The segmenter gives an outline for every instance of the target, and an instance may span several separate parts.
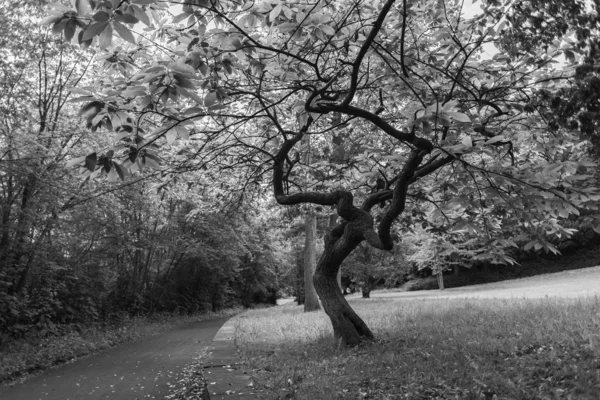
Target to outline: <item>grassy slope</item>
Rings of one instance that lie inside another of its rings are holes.
[[[546,299],[540,300],[477,300],[455,299],[416,301],[386,299],[354,300],[352,305],[374,330],[378,341],[355,349],[340,348],[332,343],[330,323],[322,312],[304,314],[301,307],[289,305],[271,309],[247,312],[240,320],[236,340],[259,387],[265,389],[265,399],[491,399],[516,399],[553,398],[598,399],[600,385],[600,298],[590,298],[583,300]]]
[[[446,288],[458,287],[484,283],[488,283],[533,276],[561,271],[592,267],[600,265],[600,246],[596,245],[590,247],[582,248],[572,253],[558,256],[543,255],[526,260],[521,261],[520,265],[512,266],[496,266],[490,267],[486,272],[463,270],[457,277],[450,273],[444,275],[444,284]],[[410,291],[419,290],[429,290],[438,288],[438,284],[436,279],[431,277],[412,280],[406,283],[403,288]]]
[[[60,336],[38,337],[31,336],[18,340],[9,339],[0,346],[0,384],[9,384],[16,379],[25,378],[32,374],[106,349],[123,343],[130,342],[154,335],[169,329],[188,324],[192,322],[238,314],[242,309],[234,309],[221,312],[190,316],[183,316],[164,314],[150,317],[128,318],[119,323],[110,326],[101,324],[72,330]]]

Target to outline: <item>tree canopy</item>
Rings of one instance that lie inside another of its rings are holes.
[[[365,1],[361,0],[259,1],[213,0],[175,1],[142,0],[74,0],[70,6],[53,4],[43,22],[67,40],[95,50],[105,69],[90,85],[73,90],[82,104],[82,113],[92,130],[112,131],[114,147],[72,160],[88,178],[122,179],[151,167],[163,172],[166,184],[177,171],[194,169],[202,171],[196,187],[246,199],[268,183],[278,203],[285,205],[308,204],[334,208],[343,221],[329,232],[315,275],[315,286],[337,336],[350,345],[374,336],[339,292],[335,278],[342,262],[362,242],[389,251],[416,222],[464,252],[466,258],[511,264],[510,247],[557,251],[551,240],[572,234],[561,222],[578,216],[583,208],[595,210],[599,196],[590,179],[596,165],[587,157],[589,144],[568,126],[551,129],[534,99],[541,89],[555,91],[568,87],[584,49],[578,35],[586,35],[586,18],[577,19],[589,6],[584,2],[519,2],[483,1],[479,12],[466,14],[467,2],[436,0]],[[557,18],[542,37],[546,15],[563,15],[569,22]],[[404,223],[401,229],[392,228],[397,220]],[[586,220],[597,227],[593,213]],[[303,155],[314,154],[309,164]]]

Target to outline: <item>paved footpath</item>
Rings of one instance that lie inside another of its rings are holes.
[[[228,319],[223,318],[214,320],[202,321],[135,342],[121,345],[114,348],[47,371],[42,374],[15,386],[0,388],[0,400],[97,400],[101,399],[122,400],[162,399],[169,394],[169,384],[174,384],[178,375],[185,366],[193,361],[199,353],[212,343],[218,331]],[[235,350],[232,340],[221,342],[221,347],[227,357],[227,363],[236,363],[233,357]],[[240,375],[240,372],[222,370],[230,374],[220,374],[220,379],[227,379],[232,375]]]
[[[263,398],[259,392],[255,390],[254,385],[250,377],[243,372],[243,363],[238,356],[234,340],[236,322],[238,317],[234,317],[223,325],[208,348],[208,354],[203,358],[204,374],[211,400],[254,400]]]

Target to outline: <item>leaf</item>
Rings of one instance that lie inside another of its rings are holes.
[[[117,173],[120,179],[123,180],[125,179],[126,175],[126,170],[123,168],[124,167],[116,162],[113,162],[114,169]]]
[[[472,141],[470,137],[464,137],[462,140],[462,144],[466,147],[472,147],[473,145]]]
[[[300,41],[303,39],[302,36],[303,32],[303,28],[301,27],[295,31],[295,32],[292,37],[292,39],[296,41]]]
[[[130,146],[129,149],[128,155],[129,159],[132,163],[135,162],[136,159],[139,153],[137,147],[133,146]]]
[[[173,144],[177,138],[177,131],[174,129],[170,129],[170,130],[166,132],[166,139],[168,144]]]
[[[233,38],[231,41],[232,46],[237,50],[241,49],[243,46],[241,42],[238,38]]]
[[[83,49],[87,49],[91,44],[92,43],[92,39],[85,40],[84,42],[83,37],[83,36],[85,32],[84,30],[81,30],[78,35],[78,42],[81,48]]]
[[[65,17],[62,15],[51,15],[44,18],[40,21],[40,25],[47,25],[56,23],[62,20]]]
[[[320,25],[319,28],[326,34],[330,36],[336,35],[335,34],[335,30],[331,26],[325,25]]]
[[[95,152],[85,157],[85,165],[88,170],[92,172],[95,170],[97,162],[97,155]]]
[[[444,111],[445,114],[449,116],[453,119],[459,122],[469,123],[472,121],[471,120],[466,114],[458,112],[450,111]]]
[[[126,23],[131,24],[135,24],[139,22],[140,20],[136,15],[129,13],[123,13],[120,18]]]
[[[449,101],[442,106],[442,110],[447,111],[452,109],[456,107],[458,103],[458,101],[454,100],[450,100],[452,101]]]
[[[67,22],[63,33],[64,33],[64,37],[66,42],[70,42],[72,39],[74,35],[77,25],[75,21],[71,19]]]
[[[174,129],[176,130],[179,137],[183,140],[189,140],[189,131],[186,127],[182,126],[178,126]]]
[[[150,166],[151,168],[158,169],[160,168],[160,159],[155,156],[147,153],[143,159],[144,164]]]
[[[575,54],[570,50],[566,50],[564,53],[565,57],[570,63],[574,63],[575,61]]]
[[[64,5],[58,3],[54,3],[47,6],[52,9],[53,9],[53,13],[57,11],[62,13],[66,13],[72,11],[70,8]]]
[[[135,44],[136,44],[136,41],[131,31],[124,25],[119,22],[115,21],[114,20],[113,25],[119,36],[130,43]]]
[[[285,33],[289,32],[297,28],[298,26],[298,24],[297,23],[289,22],[285,22],[278,25],[277,26],[277,30],[278,28],[280,32]]]
[[[502,135],[498,135],[486,141],[485,144],[493,144],[499,142],[506,140],[505,139]]]
[[[211,112],[212,112],[224,109],[227,107],[225,106],[220,104],[216,104],[212,106],[207,109]]]
[[[89,0],[76,0],[74,1],[74,5],[77,11],[78,15],[86,15],[91,12],[91,8],[89,2]]]
[[[186,12],[184,12],[174,17],[172,21],[173,24],[176,24],[182,21],[190,16],[190,14]]]
[[[52,33],[55,35],[60,35],[60,34],[63,30],[66,24],[66,20],[64,19],[61,20],[54,25],[52,27]]]
[[[117,171],[115,162],[112,166],[116,168],[110,168],[110,170],[108,173],[108,181],[110,182],[114,182],[118,181],[120,177]]]
[[[122,96],[127,97],[132,97],[145,96],[146,94],[146,87],[142,86],[133,86],[126,88],[121,94]]]
[[[102,22],[99,22],[92,24],[86,28],[82,35],[80,39],[80,43],[83,42],[90,40],[104,31],[108,24],[107,20]]]
[[[105,11],[99,11],[92,17],[94,21],[105,22],[109,21],[110,17],[110,15]]]
[[[275,20],[280,14],[282,10],[282,5],[280,2],[277,6],[272,9],[269,15],[269,20],[271,21],[275,21]]]
[[[131,8],[133,9],[135,17],[146,25],[150,27],[151,23],[149,18],[145,11],[143,10],[138,6],[132,3]]]
[[[176,89],[179,94],[186,97],[190,98],[196,102],[197,103],[202,105],[203,101],[194,91],[189,91],[186,89],[181,87],[177,87]]]
[[[80,157],[74,158],[68,161],[65,166],[67,168],[69,168],[77,164],[79,164],[85,160],[86,160],[86,156],[82,156]]]
[[[204,109],[197,107],[193,107],[186,109],[183,113],[184,116],[194,115],[195,114],[200,114],[197,116],[204,116],[206,115]]]
[[[99,45],[100,49],[105,49],[109,47],[111,45],[112,41],[112,37],[113,31],[112,24],[109,23],[106,27],[104,31],[100,34],[99,39]]]
[[[209,92],[205,97],[204,101],[204,105],[207,107],[209,107],[216,103],[216,99],[217,101],[217,96],[215,92]]]

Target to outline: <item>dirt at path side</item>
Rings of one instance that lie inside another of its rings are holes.
[[[209,345],[219,329],[229,318],[221,318],[214,320],[201,321],[136,342],[122,345],[106,351],[45,372],[41,375],[18,385],[0,388],[0,400],[91,400],[108,399],[115,400],[162,399],[169,394],[169,384],[174,384],[180,371],[196,357],[205,348]]]

